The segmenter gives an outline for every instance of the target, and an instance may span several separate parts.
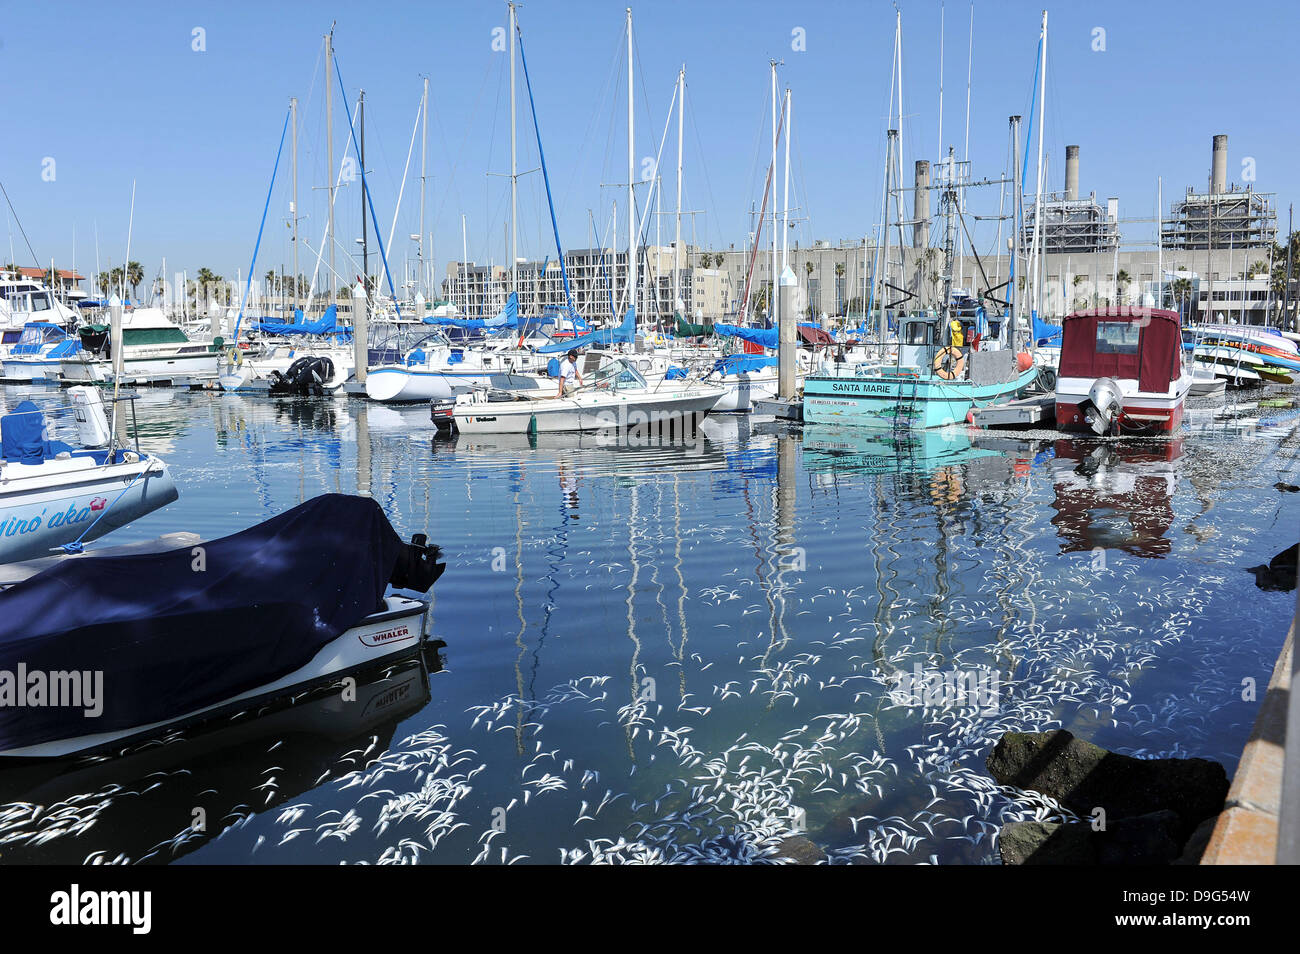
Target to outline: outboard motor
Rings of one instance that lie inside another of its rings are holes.
[[[1085,420],[1097,435],[1104,435],[1118,430],[1118,419],[1123,407],[1122,392],[1118,384],[1111,377],[1096,379],[1090,388],[1087,399],[1081,403],[1080,408]]]
[[[445,571],[447,565],[441,561],[441,550],[437,545],[427,545],[427,538],[425,534],[414,534],[409,544],[402,544],[398,559],[390,577],[390,582],[395,588],[427,593]]]
[[[330,358],[317,356],[307,356],[294,361],[283,374],[277,371],[271,371],[269,392],[273,395],[290,395],[319,396],[325,393],[324,384],[334,375],[334,367]]]
[[[99,389],[85,386],[77,386],[68,389],[72,401],[79,441],[83,447],[91,449],[105,447],[110,443],[112,436]]]

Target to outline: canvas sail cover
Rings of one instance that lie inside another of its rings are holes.
[[[408,551],[376,502],[363,496],[322,495],[242,532],[189,548],[150,553],[68,559],[0,593],[0,735],[0,751],[60,739],[125,729],[172,719],[264,685],[305,665],[322,647],[380,607],[385,588]],[[16,704],[17,676],[73,672],[102,673],[102,714],[90,718],[80,706]]]

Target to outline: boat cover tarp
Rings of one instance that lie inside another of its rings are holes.
[[[291,323],[279,322],[263,319],[259,320],[258,328],[262,333],[280,335],[327,335],[339,333],[343,331],[337,324],[337,306],[331,303],[320,318],[313,322],[300,322],[296,320]],[[295,319],[301,318],[302,314],[300,310],[295,310]]]
[[[758,372],[777,365],[779,359],[774,356],[742,354],[726,355],[715,362],[709,373],[722,375]]]
[[[1170,383],[1179,377],[1181,366],[1181,332],[1179,315],[1171,311],[1125,307],[1121,306],[1084,311],[1067,316],[1063,322],[1062,350],[1057,377],[1137,379],[1140,392],[1166,391]],[[1098,338],[1099,324],[1125,323],[1136,325],[1139,331],[1136,353],[1115,347],[1105,334]]]
[[[50,441],[46,438],[44,417],[38,406],[29,400],[23,400],[11,412],[0,418],[0,455],[5,461],[27,464],[37,464],[54,457],[60,452],[73,450],[68,444],[58,441]]]
[[[381,606],[382,596],[405,547],[375,500],[328,493],[239,533],[202,544],[201,551],[186,547],[165,552],[68,559],[0,593],[0,701],[12,690],[21,664],[28,675],[27,705],[0,705],[0,750],[171,720],[271,682],[307,664],[321,648]],[[81,707],[32,705],[31,673],[102,672],[101,715],[88,718]]]
[[[634,308],[629,307],[621,324],[612,328],[604,329],[571,339],[536,349],[538,354],[566,353],[571,349],[606,346],[615,343],[630,343],[635,340],[636,330]]]
[[[1052,325],[1041,320],[1035,311],[1032,317],[1034,339],[1037,346],[1042,346],[1062,336],[1062,326]]]
[[[778,329],[774,328],[761,329],[720,323],[715,323],[714,328],[716,335],[727,337],[736,337],[742,340],[768,348],[777,348],[779,343]]]
[[[677,337],[694,337],[714,334],[714,325],[708,322],[702,323],[693,323],[685,321],[681,316],[676,317],[675,333]]]

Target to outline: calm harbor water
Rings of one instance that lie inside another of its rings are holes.
[[[1296,541],[1300,496],[1273,487],[1300,483],[1300,408],[1290,390],[1190,411],[1183,434],[1171,441],[929,433],[902,441],[845,428],[791,429],[760,418],[714,417],[695,440],[675,446],[613,446],[596,435],[437,439],[426,408],[375,407],[355,399],[286,400],[165,391],[143,392],[137,404],[142,445],[169,461],[181,499],[110,538],[121,543],[182,529],[213,536],[234,532],[324,491],[372,494],[404,537],[422,531],[444,548],[448,570],[435,588],[430,629],[446,646],[361,682],[355,703],[325,691],[114,759],[0,773],[0,862],[479,863],[766,861],[797,848],[833,862],[995,863],[998,825],[1062,812],[1050,802],[995,785],[983,760],[1002,731],[1064,727],[1105,747],[1138,756],[1207,756],[1233,771],[1259,703],[1243,699],[1243,679],[1265,686],[1294,608],[1293,594],[1260,591],[1248,571]],[[60,402],[57,390],[9,387],[0,401]],[[914,695],[958,674],[980,693]]]

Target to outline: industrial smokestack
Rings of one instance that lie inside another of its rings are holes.
[[[1066,159],[1065,172],[1065,197],[1067,201],[1074,201],[1078,200],[1079,162],[1079,145],[1067,145],[1065,155]]]
[[[930,163],[925,160],[916,160],[915,167],[914,221],[913,248],[921,249],[927,247],[930,219],[930,199],[929,195],[930,173]]]
[[[1227,175],[1227,135],[1222,134],[1213,136],[1211,194],[1220,194],[1226,191]]]

